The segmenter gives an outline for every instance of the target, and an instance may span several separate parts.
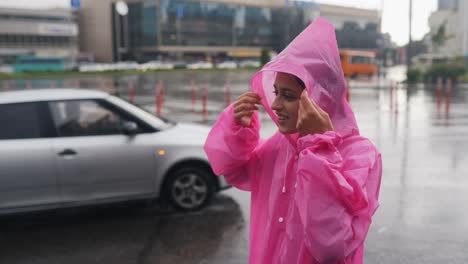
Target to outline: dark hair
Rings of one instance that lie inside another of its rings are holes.
[[[295,76],[294,77],[297,82],[301,87],[303,89],[307,88],[306,87],[304,83],[299,77]]]

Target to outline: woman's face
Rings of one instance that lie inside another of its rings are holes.
[[[297,123],[300,97],[303,90],[296,77],[292,75],[285,73],[278,73],[274,85],[274,92],[276,97],[271,106],[278,118],[278,127],[280,132],[284,134],[289,134],[297,132]]]

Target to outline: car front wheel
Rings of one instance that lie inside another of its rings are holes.
[[[180,210],[187,211],[196,211],[206,206],[210,201],[214,192],[214,186],[211,175],[202,168],[193,167],[189,167],[176,170],[170,175],[166,183],[164,193],[165,191],[167,200],[175,207]]]

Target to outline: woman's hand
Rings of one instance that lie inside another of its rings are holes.
[[[237,99],[234,103],[234,114],[236,122],[241,125],[245,127],[249,127],[251,122],[251,118],[255,111],[259,110],[257,106],[261,104],[261,98],[258,94],[251,92],[246,92],[237,98]]]
[[[316,103],[309,99],[308,94],[306,90],[304,90],[301,95],[298,115],[297,130],[302,137],[309,134],[314,134],[318,133],[322,134],[328,131],[333,131],[334,129],[331,121],[328,114],[317,105]]]

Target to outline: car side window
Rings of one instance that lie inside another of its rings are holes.
[[[18,103],[16,104],[0,104],[0,122],[1,126],[0,133],[0,140],[15,139],[26,139],[39,138],[43,136],[40,115],[39,103]]]
[[[51,102],[50,107],[57,132],[60,137],[91,136],[108,135],[123,134],[123,124],[129,120],[98,101],[92,100],[74,100],[72,101],[65,101]]]

